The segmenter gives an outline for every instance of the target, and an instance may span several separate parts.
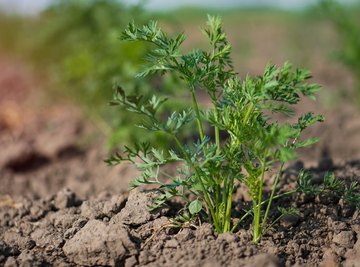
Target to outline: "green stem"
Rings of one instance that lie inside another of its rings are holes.
[[[220,143],[220,137],[219,128],[216,126],[214,126],[215,132],[215,139],[217,150],[217,154],[220,154],[221,150]],[[219,113],[216,103],[213,102],[214,108],[215,121],[216,119],[217,123],[219,119]]]
[[[233,227],[232,226],[231,232],[234,232],[241,222],[249,216],[254,210],[254,209],[255,208],[251,209],[245,213]],[[291,191],[290,191],[277,195],[273,197],[273,200],[289,195],[290,195],[297,192],[297,190],[293,190]],[[268,202],[270,200],[268,199],[266,200],[265,200],[260,204],[262,205]],[[257,204],[256,207],[258,206]]]
[[[220,185],[218,184],[218,180],[219,179],[215,178],[216,184],[216,207],[217,212],[216,214],[218,219],[219,217],[219,209],[220,203],[219,199],[220,191]],[[216,148],[216,153],[219,154],[221,153],[220,140],[219,128],[216,126],[214,126],[215,132],[215,139],[217,150]],[[218,121],[219,115],[216,103],[214,102],[213,101],[215,116],[216,121]],[[224,226],[224,225],[222,222],[221,225],[222,229]]]
[[[196,119],[200,136],[201,141],[205,140],[204,139],[204,133],[199,109],[198,104],[195,93],[195,90],[193,86],[191,86],[191,91],[192,101],[196,116]]]
[[[225,220],[223,230],[223,232],[229,232],[230,230],[231,217],[232,199],[233,190],[234,176],[231,176],[228,183],[228,191],[226,207]]]
[[[216,126],[214,126],[215,130],[215,138],[217,149],[217,153],[219,154],[221,150],[220,145],[220,139],[219,128]],[[217,103],[215,99],[216,99],[215,95],[216,93],[212,94],[209,96],[211,97],[213,101],[212,101],[213,103],[215,116],[215,120],[218,121],[219,114],[218,112]],[[212,46],[211,61],[209,62],[213,62],[215,54],[215,43],[213,43]]]
[[[262,199],[263,187],[264,179],[266,164],[266,159],[264,158],[262,162],[261,177],[261,178],[258,195],[258,199],[257,201],[258,203],[256,211],[254,214],[254,231],[253,242],[256,243],[259,241],[261,234],[261,228],[260,221],[261,215]],[[264,153],[265,155],[267,154],[265,153]]]
[[[272,229],[273,224],[274,225],[279,221],[286,215],[284,214],[281,215],[275,220],[266,228],[264,232],[267,232],[271,227]]]
[[[217,154],[220,154],[221,149],[220,146],[220,138],[219,129],[216,125],[215,127],[215,135],[217,150]]]
[[[175,141],[179,148],[182,152],[186,158],[188,162],[194,170],[196,176],[199,180],[201,187],[202,190],[204,195],[205,201],[206,202],[213,220],[215,228],[218,232],[220,232],[220,228],[217,219],[216,214],[215,214],[212,202],[205,187],[204,183],[198,170],[194,164],[192,162],[189,156],[184,149],[179,140],[174,134],[173,137]]]
[[[226,218],[226,202],[227,204],[226,200],[228,195],[228,186],[229,186],[227,181],[229,180],[228,176],[226,176],[223,182],[224,186],[222,194],[222,204],[223,202],[225,206],[224,209],[222,216],[223,220],[222,221],[223,228],[224,227]]]
[[[215,212],[216,218],[219,218],[219,205],[220,207],[219,198],[219,187],[216,183],[215,199]],[[220,224],[220,228],[222,227],[221,225],[221,221]]]
[[[263,229],[266,223],[269,212],[272,202],[274,195],[282,170],[285,163],[283,161],[281,165],[281,166],[277,174],[273,185],[271,194],[269,200],[264,217],[262,222],[262,226],[261,226]]]

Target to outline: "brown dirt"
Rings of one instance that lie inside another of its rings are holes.
[[[250,222],[243,223],[241,230],[233,234],[215,234],[209,224],[196,224],[180,229],[170,227],[169,215],[175,212],[174,208],[165,208],[149,213],[148,204],[157,191],[142,191],[134,190],[128,194],[100,194],[90,200],[82,200],[71,190],[63,190],[47,198],[38,200],[24,199],[20,202],[15,202],[9,197],[2,200],[0,234],[0,262],[6,266],[36,266],[59,265],[63,266],[80,265],[90,266],[99,265],[125,266],[205,266],[358,266],[360,259],[360,211],[331,195],[313,198],[299,194],[283,200],[278,204],[284,207],[293,207],[299,210],[299,215],[286,217],[269,231],[258,245],[252,244]],[[359,161],[334,168],[337,177],[346,181],[359,180],[360,170]],[[288,185],[293,184],[298,170],[294,168],[285,170],[284,178]],[[312,170],[316,177],[324,172],[317,168]],[[276,217],[277,211],[272,209],[271,215]],[[240,205],[243,201],[236,199],[235,204]]]
[[[127,192],[128,183],[136,172],[129,166],[108,167],[102,162],[106,155],[102,139],[98,137],[93,126],[85,120],[73,106],[62,103],[46,108],[29,104],[29,97],[39,93],[39,86],[26,69],[19,63],[4,57],[0,57],[0,82],[0,266],[75,266],[79,265],[146,266],[260,266],[359,266],[360,258],[360,219],[359,210],[344,205],[341,199],[331,198],[310,199],[297,194],[278,204],[296,207],[301,213],[295,218],[288,218],[275,226],[257,246],[251,243],[250,221],[245,223],[243,229],[233,234],[215,234],[207,223],[180,229],[168,228],[170,215],[176,213],[175,205],[153,213],[149,212],[146,205],[155,191],[137,191]],[[360,135],[359,110],[349,103],[346,107],[327,109],[315,103],[305,102],[296,110],[299,114],[310,109],[327,117],[327,122],[313,128],[308,134],[320,136],[322,141],[313,149],[300,152],[301,163],[312,170],[316,179],[329,169],[334,170],[337,176],[345,181],[359,180],[360,172]],[[284,173],[287,186],[293,186],[297,168],[290,167]],[[236,212],[240,214],[243,201],[241,191],[235,203]]]

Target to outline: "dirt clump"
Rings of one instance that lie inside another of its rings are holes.
[[[169,209],[166,207],[154,210],[155,211],[150,211],[149,207],[152,203],[151,200],[156,197],[156,191],[143,192],[136,190],[132,190],[130,193],[127,201],[124,208],[116,215],[111,219],[112,223],[121,223],[133,226],[137,226],[153,220],[167,213]]]
[[[106,222],[95,220],[89,220],[83,228],[76,233],[65,245],[63,249],[65,256],[72,262],[79,265],[93,266],[96,265],[108,265],[113,266],[123,264],[125,258],[135,254],[136,252],[136,246],[131,240],[127,230],[122,224],[106,224]]]

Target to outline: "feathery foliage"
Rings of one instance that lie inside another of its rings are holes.
[[[256,77],[247,76],[242,80],[234,70],[231,58],[231,47],[223,30],[220,18],[209,16],[206,28],[202,29],[210,44],[210,51],[196,50],[186,54],[181,53],[180,48],[185,39],[185,34],[180,34],[172,38],[160,29],[156,22],[152,22],[142,27],[137,27],[131,22],[121,36],[126,41],[149,43],[154,47],[147,57],[148,65],[137,77],[144,77],[157,73],[176,73],[187,85],[192,104],[189,108],[171,113],[165,120],[157,111],[168,100],[155,96],[148,100],[135,96],[127,95],[122,88],[118,87],[112,104],[125,107],[131,112],[142,115],[144,121],[141,127],[154,132],[163,132],[173,139],[176,146],[164,151],[154,148],[145,143],[135,145],[134,148],[125,147],[123,151],[110,157],[106,162],[111,165],[124,161],[130,161],[143,173],[131,183],[133,187],[149,184],[158,185],[161,193],[153,202],[152,208],[157,208],[173,197],[181,197],[185,203],[183,219],[198,216],[204,220],[212,223],[217,232],[227,232],[235,230],[243,218],[235,225],[232,216],[232,198],[237,186],[241,183],[246,184],[253,201],[252,211],[246,214],[253,214],[254,242],[258,242],[268,227],[269,212],[273,199],[277,197],[276,189],[284,164],[295,157],[297,148],[309,146],[317,142],[317,138],[302,139],[301,134],[308,127],[318,122],[323,121],[323,117],[309,113],[299,118],[296,123],[282,123],[273,120],[269,114],[278,113],[290,116],[294,113],[291,106],[299,102],[301,95],[314,99],[314,94],[320,89],[319,85],[306,82],[311,76],[309,71],[302,69],[293,69],[289,62],[280,67],[270,64],[266,66],[263,74]],[[178,136],[193,121],[197,122],[198,138],[190,144],[185,144],[180,141]],[[268,200],[263,199],[264,174],[281,165],[274,180],[271,194]],[[206,92],[212,104],[211,108],[204,109],[199,106],[197,94],[200,90]],[[178,167],[175,175],[164,168],[166,164],[174,164]],[[207,136],[204,131],[205,127],[214,130],[213,137]],[[220,133],[226,135],[226,139],[220,139]],[[281,209],[285,213],[294,211]]]

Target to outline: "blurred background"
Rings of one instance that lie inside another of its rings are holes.
[[[119,35],[129,22],[134,21],[140,26],[150,20],[158,20],[161,26],[170,33],[184,32],[187,36],[184,50],[196,48],[208,49],[206,40],[199,30],[205,25],[206,14],[221,15],[225,30],[232,45],[234,65],[240,76],[261,74],[268,61],[281,65],[287,60],[297,66],[311,69],[314,81],[324,86],[316,102],[302,102],[297,109],[298,115],[312,110],[316,113],[325,114],[327,121],[307,134],[319,136],[322,141],[314,149],[301,154],[301,158],[307,165],[315,165],[325,158],[328,163],[359,159],[360,151],[360,0],[333,1],[329,0],[272,0],[178,1],[150,0],[146,1],[124,0],[0,0],[0,180],[0,194],[31,194],[40,197],[66,186],[86,195],[105,189],[126,190],[128,180],[135,175],[129,166],[109,169],[102,162],[108,152],[114,150],[118,145],[137,140],[151,141],[163,147],[168,142],[164,136],[151,136],[134,126],[139,119],[121,110],[110,107],[108,103],[112,98],[113,86],[118,84],[130,92],[148,97],[155,92],[175,97],[179,100],[170,104],[179,109],[188,103],[182,92],[182,85],[175,77],[167,76],[139,80],[133,78],[144,61],[144,56],[150,48],[143,44],[120,42]],[[183,135],[184,141],[192,135],[191,129]]]

